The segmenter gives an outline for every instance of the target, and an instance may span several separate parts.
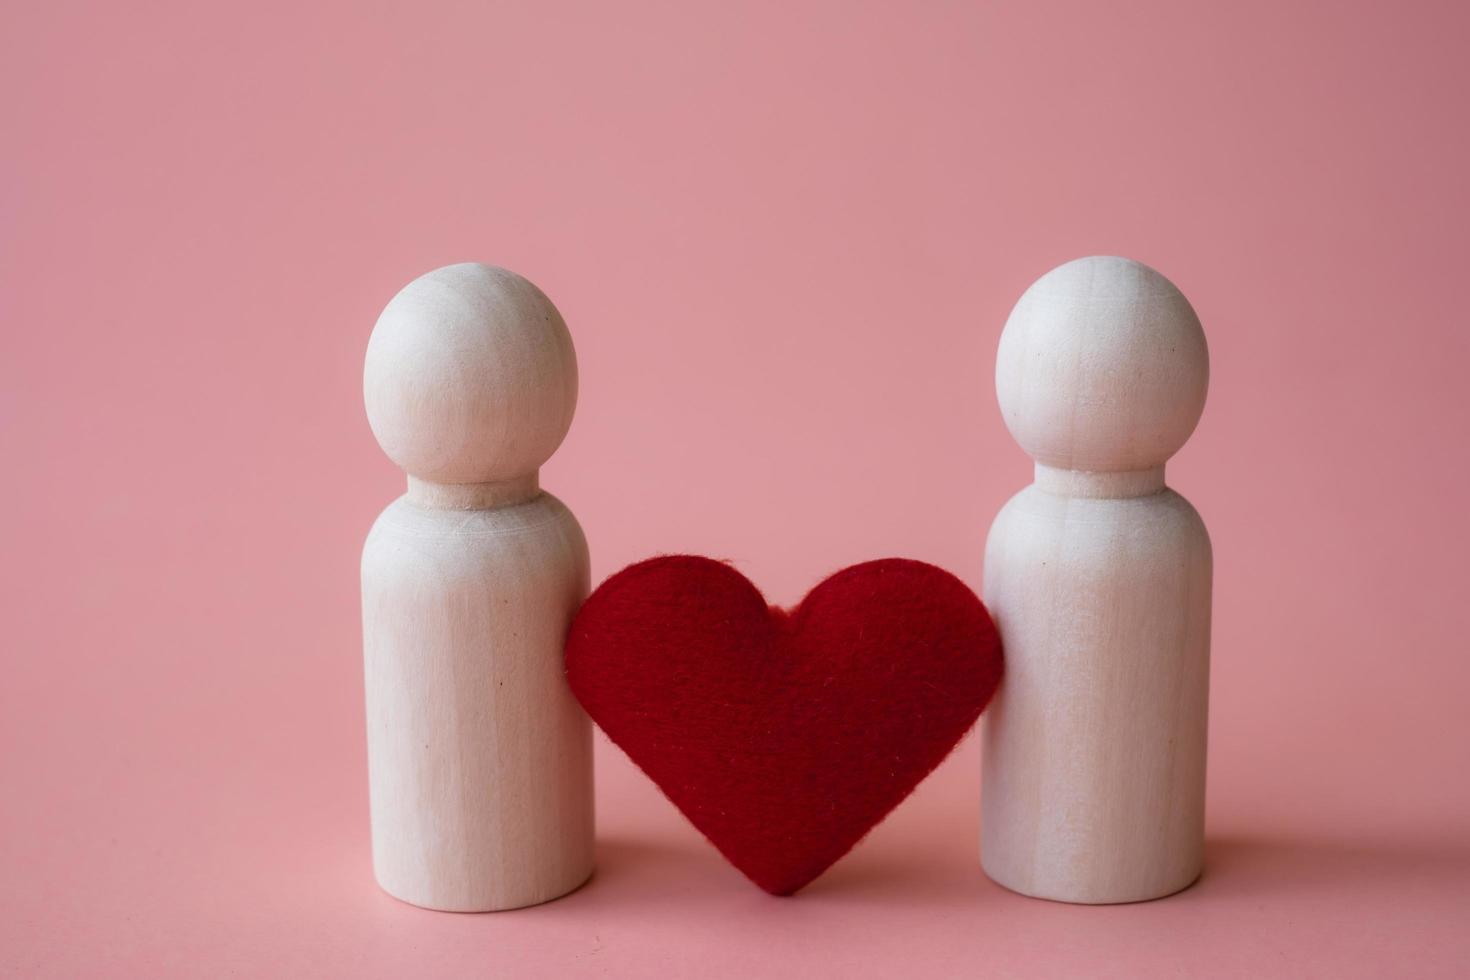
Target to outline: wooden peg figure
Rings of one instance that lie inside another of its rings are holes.
[[[993,881],[1026,895],[1077,903],[1119,903],[1162,897],[1190,885],[1202,871],[1212,559],[1207,529],[1189,502],[1165,486],[1164,465],[1187,441],[1203,411],[1208,383],[1208,347],[1196,314],[1180,291],[1156,271],[1124,258],[1092,257],[1061,265],[1033,284],[1016,304],[1000,340],[996,376],[999,403],[1009,432],[1035,461],[1035,481],[1004,506],[987,542],[984,595],[1004,641],[1007,675],[984,720],[981,863]]]
[[[593,803],[590,727],[564,681],[563,644],[571,618],[589,588],[585,537],[570,510],[538,486],[538,471],[568,432],[577,397],[577,370],[572,341],[560,314],[540,289],[514,273],[476,263],[438,268],[410,283],[387,305],[371,334],[366,357],[364,391],[369,425],[386,454],[409,475],[407,493],[386,508],[368,535],[361,564],[373,860],[378,883],[391,894],[415,905],[458,912],[502,910],[544,902],[573,890],[588,878],[592,869]]]

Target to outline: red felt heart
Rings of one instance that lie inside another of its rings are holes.
[[[729,565],[699,556],[667,556],[640,562],[607,579],[587,600],[572,624],[565,655],[570,686],[588,713],[738,869],[766,891],[787,896],[815,878],[849,850],[932,771],[974,723],[1000,682],[1003,664],[998,633],[980,600],[959,579],[937,567],[906,559],[877,560],[839,571],[814,588],[790,614],[768,605],[752,583]]]

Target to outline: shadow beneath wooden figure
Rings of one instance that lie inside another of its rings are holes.
[[[749,885],[713,848],[692,843],[655,841],[643,838],[601,837],[596,841],[595,864],[592,876],[576,893],[592,900],[637,894],[676,894],[686,899],[710,892],[716,892]]]
[[[1419,889],[1430,893],[1470,886],[1470,842],[1375,840],[1312,840],[1258,836],[1215,837],[1207,841],[1203,874],[1190,888],[1155,901],[1171,903],[1237,897],[1307,898],[1370,887],[1386,887],[1407,894]],[[989,880],[973,855],[921,846],[910,851],[893,845],[865,854],[861,847],[798,894],[835,901],[902,900],[910,902],[945,904],[955,902],[1042,901],[1012,894]],[[1110,908],[1143,907],[1154,903],[1144,901]]]
[[[1206,841],[1204,872],[1199,881],[1181,896],[1193,894],[1202,897],[1251,896],[1298,897],[1341,892],[1369,885],[1397,888],[1416,885],[1432,888],[1470,884],[1470,843],[1442,840],[1344,840],[1251,836],[1223,836]]]
[[[644,838],[599,838],[594,876],[567,901],[592,901],[626,897],[694,903],[766,898],[774,902],[857,904],[898,901],[928,905],[1038,900],[1015,896],[989,880],[968,848],[938,845],[936,840],[865,842],[789,900],[766,896],[703,841],[666,842]],[[1334,840],[1242,835],[1217,837],[1207,840],[1203,875],[1193,886],[1161,901],[1173,904],[1238,897],[1313,898],[1371,886],[1413,891],[1417,885],[1430,892],[1470,884],[1470,843],[1441,840]]]

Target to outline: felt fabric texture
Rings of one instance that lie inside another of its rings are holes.
[[[590,715],[729,861],[762,889],[788,896],[818,876],[848,851],[931,772],[974,724],[1002,678],[1000,638],[982,602],[958,578],[934,566],[907,559],[883,559],[846,568],[821,582],[790,613],[769,606],[751,581],[725,563],[698,556],[663,556],[640,562],[610,577],[586,600],[570,628],[565,660],[571,689]]]

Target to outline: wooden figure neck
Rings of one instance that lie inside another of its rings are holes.
[[[428,481],[409,475],[407,497],[410,502],[429,509],[458,510],[477,510],[501,507],[527,502],[539,495],[539,469],[525,476],[505,481],[462,484],[447,484]]]
[[[1127,498],[1148,496],[1165,490],[1164,465],[1146,469],[1109,472],[1091,472],[1053,467],[1036,462],[1034,484],[1041,490],[1061,496],[1087,498]]]

